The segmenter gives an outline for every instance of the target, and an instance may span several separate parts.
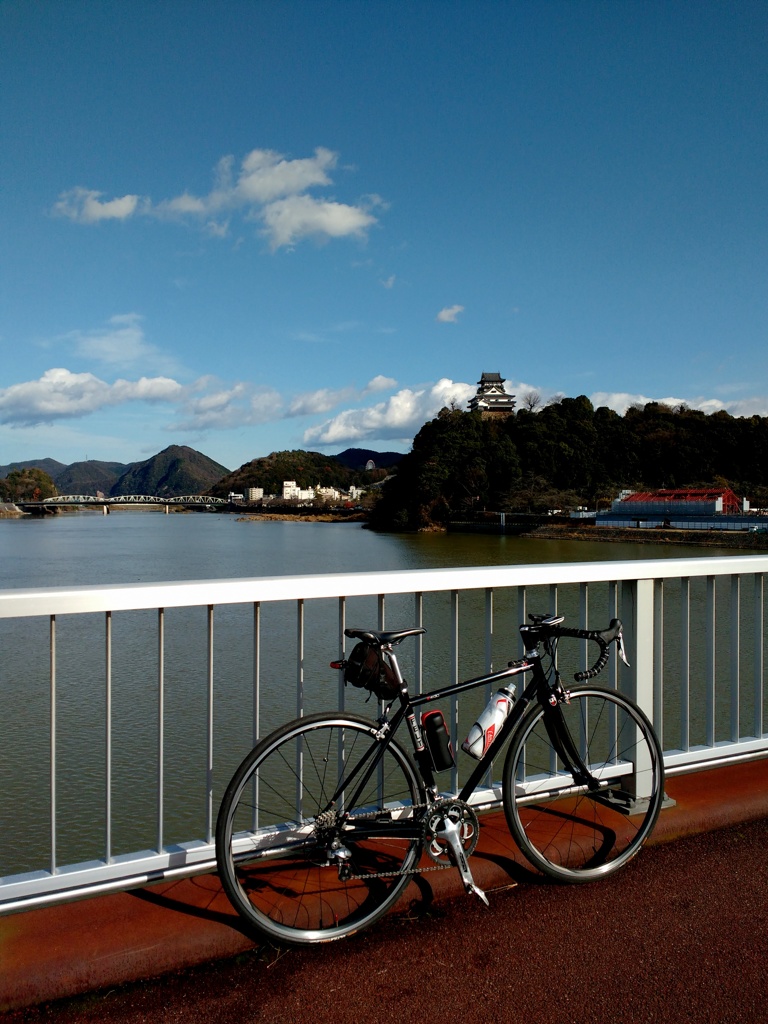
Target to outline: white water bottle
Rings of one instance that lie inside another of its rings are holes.
[[[512,709],[516,694],[516,688],[513,684],[508,687],[503,687],[497,691],[470,730],[466,739],[462,744],[462,749],[472,757],[479,760],[485,753],[497,735],[503,723]]]

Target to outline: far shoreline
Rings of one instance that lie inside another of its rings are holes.
[[[517,535],[526,539],[579,540],[587,541],[662,544],[708,547],[726,547],[745,550],[768,550],[768,531],[734,531],[710,529],[704,530],[689,530],[669,528],[621,528],[554,524],[540,526]]]
[[[735,549],[760,551],[768,549],[768,531],[687,530],[670,528],[618,528],[563,524],[542,524],[525,531],[506,534],[524,539],[635,543],[708,547],[726,547]],[[252,522],[275,521],[319,523],[355,523],[365,527],[369,526],[365,513],[340,515],[332,513],[251,513],[239,516],[236,522]],[[414,531],[451,533],[450,528],[436,526],[427,531]],[[466,530],[461,532],[494,533],[486,528],[476,530]],[[504,531],[498,530],[498,536],[505,536]],[[384,532],[404,532],[400,531],[379,531]]]

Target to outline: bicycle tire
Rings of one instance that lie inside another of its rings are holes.
[[[595,795],[584,785],[578,786],[556,756],[544,722],[544,708],[536,702],[527,710],[513,735],[503,769],[503,804],[510,831],[528,861],[546,875],[567,883],[585,882],[604,877],[622,868],[639,850],[655,825],[664,797],[664,775],[662,750],[649,720],[633,701],[614,691],[586,685],[572,688],[569,703],[560,705],[567,728],[591,773],[607,787]]]
[[[387,823],[413,821],[412,805],[425,803],[423,785],[409,755],[390,738],[379,763],[354,807],[342,806],[359,784],[344,788],[344,780],[373,746],[381,744],[378,725],[353,715],[325,713],[298,719],[273,732],[256,746],[237,769],[225,793],[217,819],[216,852],[221,882],[232,904],[252,929],[278,944],[303,945],[339,939],[372,924],[394,904],[409,881],[408,871],[419,864],[422,835],[401,838]],[[334,791],[340,794],[338,806],[352,817],[364,815],[353,828],[344,828],[317,816],[327,810]],[[347,868],[327,852],[334,835],[349,853]],[[364,833],[375,815],[379,833],[373,837]]]

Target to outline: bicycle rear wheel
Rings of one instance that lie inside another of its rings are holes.
[[[614,873],[636,854],[656,823],[664,795],[663,755],[649,720],[633,702],[616,692],[583,685],[570,690],[570,704],[559,704],[565,725],[588,770],[601,787],[595,791],[575,783],[555,751],[544,721],[545,711],[538,703],[527,710],[511,741],[504,768],[503,795],[505,812],[512,835],[530,863],[547,875],[564,882],[585,882]]]
[[[375,737],[379,726],[357,716],[319,714],[291,722],[260,742],[238,768],[223,798],[217,822],[216,847],[219,872],[230,901],[252,928],[278,943],[307,944],[341,938],[373,923],[394,903],[409,881],[408,870],[417,866],[421,849],[421,831],[414,819],[413,806],[425,802],[422,785],[408,755],[393,740],[385,745]],[[380,760],[358,794],[365,770],[355,774],[360,764],[368,765],[379,754]]]

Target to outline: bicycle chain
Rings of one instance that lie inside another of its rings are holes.
[[[435,871],[451,869],[455,865],[450,864],[436,864],[432,866],[404,869],[397,871],[370,873],[363,875],[349,875],[346,880],[350,881],[357,880],[365,880],[421,874]],[[345,820],[373,820],[380,816],[380,812],[368,812],[370,813],[352,814]],[[417,804],[411,806],[415,816],[416,812],[429,810],[432,804]]]

